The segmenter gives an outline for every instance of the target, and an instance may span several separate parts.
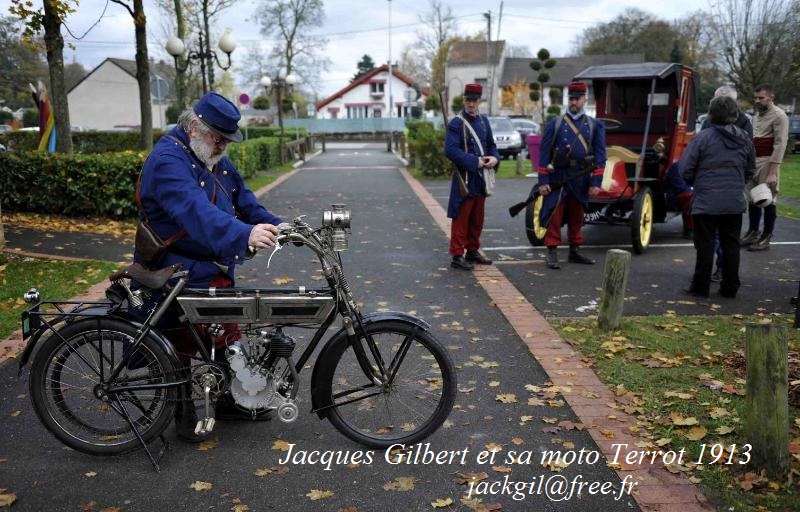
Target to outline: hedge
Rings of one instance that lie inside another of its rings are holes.
[[[128,152],[99,155],[85,155],[77,154],[70,156],[40,152],[0,152],[0,197],[4,211],[33,211],[41,213],[55,213],[71,215],[101,215],[119,218],[134,216],[136,211],[134,188],[144,157],[142,153]]]
[[[280,147],[278,138],[258,137],[260,138],[252,138],[237,144],[229,144],[227,148],[229,157],[245,179],[252,177],[259,171],[263,171],[280,165]]]
[[[250,126],[245,129],[243,126],[241,129],[242,133],[247,135],[248,140],[261,137],[272,137],[279,138],[280,134],[280,128],[276,126]],[[284,127],[285,138],[289,140],[293,140],[295,135],[295,128]],[[305,128],[298,128],[299,134],[302,138],[307,135]]]
[[[136,216],[135,189],[136,180],[145,158],[145,153],[132,151],[102,154],[74,154],[70,156],[33,151],[25,152],[0,152],[0,200],[5,211],[27,211],[73,215],[98,215],[119,218]],[[230,158],[246,179],[252,176],[257,172],[279,164],[279,140],[270,138],[259,138],[228,146]]]
[[[108,153],[124,151],[139,151],[139,143],[140,135],[139,131],[112,132],[96,131],[72,132],[73,151],[77,153]],[[9,150],[18,151],[33,151],[37,149],[39,133],[34,131],[12,131],[0,134],[0,143],[6,146]],[[249,127],[247,131],[248,140],[264,137],[270,137],[279,138],[280,128],[271,127]],[[160,130],[153,130],[153,137],[154,144],[165,134]],[[294,140],[294,128],[286,128],[285,132],[288,140]],[[306,136],[305,129],[300,129],[301,136]]]
[[[408,122],[408,145],[412,165],[420,170],[426,176],[447,176],[453,164],[444,156],[445,129],[436,130],[432,123],[424,121]]]

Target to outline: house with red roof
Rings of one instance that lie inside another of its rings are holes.
[[[414,81],[409,77],[393,67],[390,79],[389,66],[385,64],[370,71],[327,98],[316,104],[317,119],[351,119],[392,117],[399,118],[409,117],[414,106],[424,107],[425,95],[414,88]],[[389,82],[391,78],[391,105],[390,107],[389,88]],[[393,112],[390,116],[390,108]]]

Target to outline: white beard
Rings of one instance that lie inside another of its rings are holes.
[[[190,139],[190,147],[198,158],[211,170],[226,154],[226,151],[223,151],[218,154],[214,155],[215,146],[209,145],[198,139]]]

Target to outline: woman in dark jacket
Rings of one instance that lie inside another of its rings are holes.
[[[694,227],[694,243],[697,255],[694,275],[690,287],[686,292],[695,296],[708,298],[714,254],[714,235],[718,230],[724,258],[720,293],[723,297],[734,298],[740,285],[738,273],[742,213],[746,210],[745,184],[753,176],[755,169],[755,155],[751,137],[743,130],[734,125],[739,113],[736,103],[732,98],[723,96],[712,99],[709,108],[710,129],[700,131],[687,147],[680,164],[681,175],[694,190],[691,208]]]

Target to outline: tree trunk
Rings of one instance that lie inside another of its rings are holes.
[[[149,63],[146,36],[146,18],[143,5],[143,0],[134,0],[134,17],[136,48],[136,61],[137,69],[136,76],[139,88],[139,95],[141,115],[140,148],[144,150],[151,150],[153,145],[152,109],[151,102]]]
[[[186,83],[185,72],[176,71],[176,78],[175,82],[176,86],[177,105],[181,114],[186,107],[187,102],[186,97]],[[186,31],[182,11],[182,0],[174,0],[174,5],[176,20],[177,37],[185,42]],[[184,64],[184,57],[178,57],[178,67],[181,68]]]
[[[56,151],[69,154],[73,151],[71,137],[69,111],[64,76],[63,52],[64,42],[60,32],[61,22],[52,0],[44,0],[44,13],[43,22],[45,34],[45,44],[50,77],[50,93],[51,107],[54,115],[56,135]]]
[[[214,91],[214,60],[211,56],[211,47],[210,26],[208,10],[209,0],[203,0],[203,21],[204,25],[203,29],[205,36],[205,44],[206,48],[200,49],[208,56],[207,59],[208,66],[207,70],[208,82],[208,91]]]
[[[5,248],[4,228],[2,218],[2,212],[1,203],[0,206],[0,252]],[[0,262],[3,260],[3,256],[0,253]]]

